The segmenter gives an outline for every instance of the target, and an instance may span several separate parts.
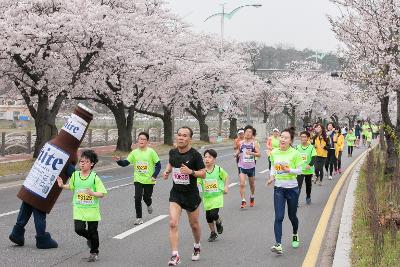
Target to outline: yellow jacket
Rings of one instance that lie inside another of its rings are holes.
[[[317,156],[322,157],[327,157],[328,152],[327,151],[325,148],[327,145],[326,141],[321,137],[316,137],[314,142],[314,146],[316,150]]]
[[[336,158],[338,158],[339,152],[342,151],[343,151],[344,147],[345,140],[343,135],[341,133],[338,137],[338,134],[336,134],[334,135],[335,149],[335,154]]]

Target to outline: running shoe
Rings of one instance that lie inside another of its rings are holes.
[[[216,224],[217,232],[218,234],[222,234],[223,232],[223,228],[221,219],[220,218],[217,222],[216,220]]]
[[[200,248],[194,248],[194,250],[192,256],[192,261],[196,261],[200,260]]]
[[[147,208],[148,214],[152,214],[153,213],[153,209],[151,205],[149,206],[147,206]]]
[[[134,225],[139,225],[144,223],[142,219],[143,218],[137,218],[134,223]]]
[[[271,252],[273,252],[279,255],[282,255],[283,253],[283,249],[281,244],[275,244],[275,245],[271,247]]]
[[[91,253],[87,261],[90,262],[94,262],[98,260],[98,253]]]
[[[341,168],[340,170],[339,168],[338,173],[341,174],[342,172]]]
[[[211,232],[209,239],[208,237],[208,242],[212,242],[216,241],[216,240],[218,236],[215,232]]]
[[[254,207],[255,201],[254,202],[254,197],[250,197],[250,207]]]
[[[311,198],[306,198],[306,204],[309,205],[311,204]]]
[[[240,208],[242,209],[246,208],[246,201],[242,200]]]
[[[331,174],[328,178],[330,180],[334,179],[333,178]]]
[[[296,235],[293,235],[292,242],[292,247],[294,248],[298,248],[300,244],[300,240],[299,239],[298,234],[294,234]]]
[[[168,262],[168,266],[175,266],[181,263],[180,257],[177,255],[172,255],[170,261]]]

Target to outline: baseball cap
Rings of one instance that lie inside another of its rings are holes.
[[[274,132],[280,132],[279,129],[275,128],[271,131]]]

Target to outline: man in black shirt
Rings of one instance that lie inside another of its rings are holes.
[[[169,266],[174,266],[180,263],[180,257],[178,253],[178,227],[182,211],[182,208],[186,210],[194,238],[194,251],[192,255],[192,260],[196,261],[200,259],[200,241],[201,231],[199,221],[199,207],[201,200],[197,185],[197,178],[204,179],[206,175],[204,162],[200,153],[191,147],[191,142],[193,131],[188,127],[181,127],[177,133],[177,148],[170,150],[169,155],[169,162],[163,175],[164,179],[168,179],[169,174],[172,173],[173,181],[173,186],[171,190],[169,200],[170,204],[169,211],[169,235],[172,252],[172,256],[169,262]]]

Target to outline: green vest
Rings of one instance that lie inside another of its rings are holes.
[[[99,206],[99,199],[93,196],[88,195],[83,192],[87,189],[91,189],[94,193],[95,189],[95,181],[96,173],[92,171],[87,178],[83,180],[81,177],[81,171],[77,171],[72,174],[76,177],[74,177],[74,187],[75,187],[73,199],[73,203],[74,207],[81,208],[98,208]]]

